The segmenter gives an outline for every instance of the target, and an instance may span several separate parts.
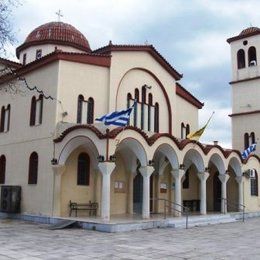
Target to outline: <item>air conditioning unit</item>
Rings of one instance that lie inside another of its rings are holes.
[[[256,176],[255,169],[250,169],[249,173],[249,177],[252,179],[256,178]]]
[[[1,186],[1,191],[0,210],[1,212],[10,213],[20,213],[21,195],[21,186],[10,186],[5,185]]]

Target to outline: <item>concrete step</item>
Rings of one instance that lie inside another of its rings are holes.
[[[202,226],[215,224],[228,223],[234,222],[238,221],[238,218],[235,217],[230,214],[224,214],[226,215],[220,214],[218,215],[196,216],[190,216],[188,220],[188,225],[189,227]],[[185,228],[186,226],[186,218],[182,217],[181,218],[169,219],[168,224],[169,227],[178,228]]]

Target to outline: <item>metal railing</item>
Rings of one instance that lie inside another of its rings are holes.
[[[163,201],[164,203],[164,210],[163,215],[165,220],[167,216],[167,208],[174,211],[179,213],[183,215],[185,215],[186,221],[186,229],[188,229],[188,221],[189,213],[190,209],[189,208],[177,203],[171,201],[166,199],[160,198],[150,198],[150,201]],[[181,209],[178,209],[179,208]]]
[[[227,206],[228,206],[234,209],[238,209],[238,211],[240,211],[242,206],[242,219],[244,223],[245,219],[245,210],[246,206],[243,204],[232,202],[229,200],[225,198],[222,198],[220,199],[224,201],[224,214],[228,213],[227,212]]]

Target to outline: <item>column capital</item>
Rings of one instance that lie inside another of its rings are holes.
[[[222,184],[223,183],[224,184],[229,180],[230,176],[227,174],[219,174],[218,177]]]
[[[66,165],[64,164],[59,164],[61,165],[58,164],[56,165],[52,165],[52,167],[54,174],[58,175],[56,174],[58,174],[62,175],[65,171],[66,169]]]
[[[236,179],[236,180],[239,184],[242,183],[243,179],[243,176],[238,176],[234,178]]]
[[[115,167],[116,166],[114,162],[102,162],[98,164],[98,167],[104,177],[104,175],[108,175],[110,176]]]
[[[185,170],[183,169],[172,169],[171,172],[172,176],[176,179],[180,178],[180,179],[184,176],[185,172]]]
[[[206,181],[208,179],[209,175],[209,173],[207,172],[198,172],[197,175],[201,182],[202,181]]]
[[[139,169],[140,172],[143,177],[150,177],[154,171],[154,167],[150,166],[141,166]]]

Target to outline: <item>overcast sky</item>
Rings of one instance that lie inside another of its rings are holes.
[[[107,45],[110,39],[115,44],[143,44],[147,42],[154,45],[157,50],[169,61],[176,70],[184,75],[180,83],[200,100],[206,104],[199,114],[200,126],[203,126],[213,111],[216,113],[200,141],[210,143],[214,140],[218,140],[223,147],[231,147],[231,121],[228,116],[231,112],[231,89],[228,83],[231,79],[230,49],[225,39],[240,33],[245,28],[251,26],[260,26],[260,0],[254,0],[185,0],[58,0],[19,0],[23,4],[15,8],[13,15],[13,26],[17,41],[16,46],[10,48],[9,58],[15,59],[14,51],[25,39],[28,34],[36,27],[44,23],[58,20],[55,14],[60,8],[63,15],[62,21],[73,25],[86,36],[92,49]]]

